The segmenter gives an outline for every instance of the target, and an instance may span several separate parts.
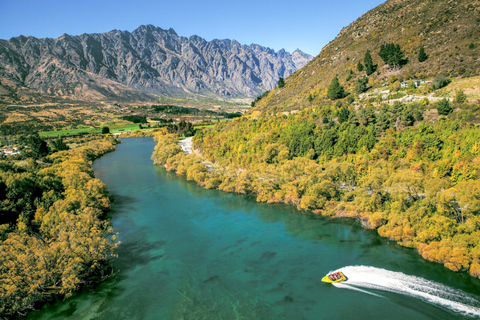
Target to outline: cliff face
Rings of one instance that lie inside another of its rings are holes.
[[[234,40],[217,40],[207,41],[199,36],[183,37],[178,36],[173,29],[166,30],[146,24],[131,32],[114,30],[107,33],[72,36],[65,34],[58,39],[26,37],[22,36],[0,41],[0,97],[11,100],[20,99],[19,92],[34,91],[44,94],[83,100],[111,100],[124,101],[147,100],[156,95],[175,97],[204,97],[225,99],[242,98],[251,98],[265,91],[274,88],[279,77],[286,77],[308,63],[313,58],[297,49],[292,55],[284,50],[277,51],[258,45],[242,45]]]

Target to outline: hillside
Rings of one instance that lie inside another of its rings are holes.
[[[56,97],[87,101],[110,101],[125,102],[154,100],[159,96],[189,98],[210,98],[224,100],[251,98],[276,86],[279,77],[286,77],[306,64],[312,57],[298,50],[291,54],[283,50],[277,51],[256,44],[242,45],[234,40],[217,40],[207,41],[199,36],[183,37],[177,35],[173,29],[166,30],[146,24],[131,32],[114,30],[106,33],[73,36],[65,34],[57,39],[28,37],[22,36],[0,41],[0,103],[16,103],[26,101],[36,101],[43,97],[49,101]]]
[[[342,31],[312,62],[286,79],[286,85],[261,96],[247,114],[232,121],[219,123],[212,128],[197,132],[193,140],[195,153],[186,156],[176,144],[177,137],[166,134],[157,134],[158,144],[153,155],[154,161],[207,188],[252,195],[261,202],[290,204],[303,211],[338,218],[348,217],[356,219],[366,228],[376,229],[380,235],[407,247],[414,248],[425,259],[437,262],[452,270],[468,272],[475,277],[480,277],[480,102],[475,100],[478,96],[479,50],[479,1],[443,1],[393,0],[385,3],[367,13]],[[399,44],[407,59],[401,67],[389,68],[378,55],[380,46],[389,43]],[[374,63],[379,66],[358,91],[356,78],[366,75],[355,67],[367,50],[371,51]],[[336,73],[347,91],[355,94],[326,97],[341,85],[329,86]],[[400,79],[433,78],[432,84],[407,82],[407,88],[401,88]],[[422,45],[429,58],[422,62],[416,57]],[[437,81],[439,74],[454,80],[447,86],[448,81]],[[354,72],[349,83],[345,78]],[[213,165],[214,171],[204,164]]]
[[[376,72],[370,76],[370,85],[377,86],[386,83],[391,75],[406,79],[431,79],[440,74],[450,78],[480,75],[480,1],[476,0],[440,0],[390,0],[366,13],[341,31],[339,35],[322,50],[307,66],[287,78],[285,88],[273,90],[268,96],[256,104],[256,111],[275,107],[279,109],[294,110],[320,102],[326,95],[328,85],[336,73],[348,92],[354,92],[355,79],[366,74],[357,70],[357,63],[363,61],[366,51],[370,49],[374,64],[378,65]],[[381,45],[386,43],[398,43],[405,54],[406,64],[400,69],[390,69],[378,55]],[[428,58],[425,62],[418,62],[418,52],[423,45]],[[314,98],[314,102],[307,100],[310,95]],[[347,80],[351,70],[353,74],[348,82]]]

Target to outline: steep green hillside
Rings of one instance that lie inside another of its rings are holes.
[[[480,0],[428,0],[424,1],[414,0],[390,0],[368,12],[341,31],[337,38],[328,44],[309,64],[286,79],[286,87],[273,89],[267,96],[256,103],[254,110],[274,109],[279,110],[294,110],[320,102],[326,95],[328,85],[336,73],[348,92],[354,92],[356,78],[366,74],[365,70],[360,72],[356,66],[359,61],[364,65],[364,56],[368,49],[378,69],[370,76],[370,85],[377,86],[387,83],[391,75],[406,79],[432,79],[437,75],[442,74],[447,77],[470,77],[480,74]],[[387,43],[397,43],[404,53],[405,64],[400,68],[390,68],[378,55],[381,45]],[[428,58],[421,63],[418,58],[418,53],[422,45]]]

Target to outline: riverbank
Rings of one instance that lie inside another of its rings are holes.
[[[108,277],[112,273],[111,260],[116,256],[115,249],[118,245],[115,233],[106,214],[110,209],[110,200],[106,186],[102,181],[95,179],[91,165],[93,160],[115,149],[116,139],[107,139],[89,141],[86,145],[67,151],[57,152],[47,157],[48,164],[42,166],[33,164],[20,168],[3,161],[0,173],[0,185],[4,185],[7,199],[1,201],[4,212],[0,229],[0,282],[2,286],[0,293],[0,316],[6,318],[18,317],[34,309],[44,302],[67,298],[82,287],[92,285]]]
[[[162,135],[155,136],[158,143],[152,157],[155,162],[193,181],[206,188],[238,193],[255,195],[257,201],[270,203],[281,202],[293,205],[300,209],[331,217],[348,217],[358,219],[364,227],[378,230],[379,234],[407,247],[416,248],[424,259],[441,263],[448,268],[455,271],[467,271],[474,277],[480,277],[480,257],[478,251],[475,222],[480,220],[476,215],[469,214],[464,216],[463,224],[460,216],[449,216],[443,212],[432,212],[430,204],[439,203],[437,208],[442,209],[445,204],[441,200],[456,190],[462,190],[466,194],[476,193],[478,180],[459,183],[463,187],[455,190],[445,183],[445,189],[432,193],[429,183],[430,179],[425,180],[421,170],[404,164],[398,168],[394,168],[399,159],[390,165],[381,161],[383,167],[379,167],[365,155],[359,154],[352,159],[353,163],[338,163],[333,161],[323,165],[302,157],[278,160],[279,164],[257,163],[248,169],[239,169],[234,166],[219,166],[214,170],[207,170],[201,159],[192,154],[186,155],[177,144],[178,139],[175,135]],[[276,150],[265,150],[266,153],[271,152],[279,158],[283,155],[278,145]],[[210,136],[202,135],[203,143],[214,144]],[[467,195],[464,200],[474,204],[475,200]],[[446,181],[438,178],[431,182],[446,183]],[[392,203],[388,209],[382,208],[385,203]],[[366,176],[359,179],[357,171]],[[385,181],[389,183],[389,187],[382,186]],[[460,130],[457,134],[467,134]],[[464,232],[459,232],[456,228],[461,228]]]
[[[106,155],[94,162],[95,176],[107,184],[109,190],[116,200],[113,205],[112,224],[118,232],[121,244],[116,251],[119,257],[112,262],[119,275],[90,290],[85,290],[71,299],[47,306],[38,312],[32,313],[28,319],[37,320],[63,319],[67,320],[101,319],[129,320],[158,319],[200,319],[219,320],[240,318],[257,320],[294,319],[317,320],[320,314],[324,320],[349,319],[366,320],[370,319],[465,320],[477,315],[475,279],[451,271],[439,265],[425,261],[412,250],[399,247],[371,230],[367,230],[351,219],[339,219],[333,223],[329,218],[299,213],[292,205],[256,203],[252,197],[205,189],[157,166],[153,166],[150,157],[156,144],[151,138],[133,138],[124,140],[113,153]],[[321,278],[331,270],[343,270],[351,280],[350,285],[334,286],[321,282]]]

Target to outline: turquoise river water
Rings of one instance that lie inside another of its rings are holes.
[[[28,319],[245,319],[463,319],[480,318],[480,282],[465,274],[454,273],[439,265],[425,261],[413,250],[403,248],[378,236],[375,231],[364,230],[358,222],[352,220],[324,218],[306,214],[286,205],[257,203],[250,197],[203,189],[195,184],[153,165],[150,158],[155,144],[152,138],[133,138],[124,140],[115,151],[94,162],[95,176],[104,181],[115,200],[112,213],[113,223],[122,242],[118,250],[119,258],[114,262],[119,274],[100,285],[94,291],[84,290],[73,298],[46,306],[28,315]],[[341,269],[350,280],[342,284],[332,285],[319,281],[327,272]]]

